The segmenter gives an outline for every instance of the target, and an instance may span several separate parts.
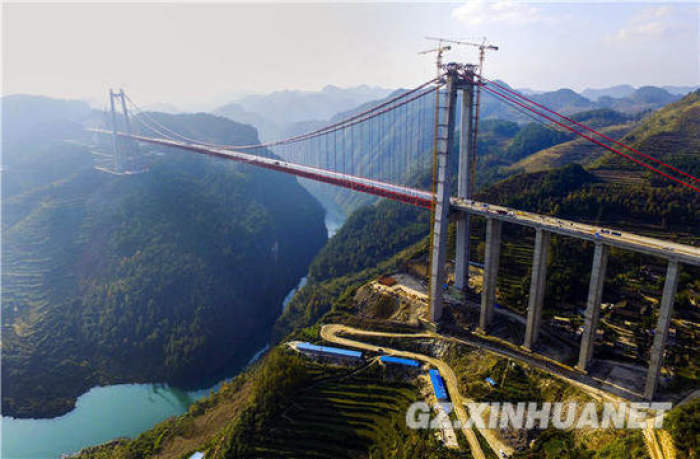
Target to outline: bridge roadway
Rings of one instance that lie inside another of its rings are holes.
[[[318,181],[398,201],[419,207],[430,209],[432,205],[432,192],[420,190],[357,176],[299,164],[282,160],[278,158],[271,158],[228,149],[158,138],[154,138],[119,132],[118,136],[152,144],[183,149],[197,153],[241,162],[268,169],[275,170]],[[112,135],[112,131],[92,127],[89,132]]]
[[[518,210],[506,207],[452,197],[451,202],[451,210],[545,230],[549,232],[585,240],[602,242],[606,245],[675,260],[692,265],[700,266],[700,248],[642,236],[609,228],[607,233],[602,233],[600,227]],[[183,149],[206,155],[242,162],[307,178],[390,199],[423,208],[431,208],[434,195],[430,192],[310,166],[301,165],[275,158],[269,158],[248,153],[204,145],[136,135],[120,132],[116,135],[142,142]],[[112,131],[93,127],[90,132],[112,135]],[[614,231],[620,235],[612,235]]]
[[[518,210],[510,208],[468,200],[460,199],[452,197],[451,202],[452,211],[459,211],[516,224],[542,229],[549,232],[591,241],[599,241],[609,246],[621,248],[669,259],[675,259],[683,263],[700,266],[700,248],[658,239],[641,236],[607,227],[595,226]],[[601,229],[605,229],[610,232],[606,234],[601,233]],[[618,232],[619,236],[613,235],[612,232]]]

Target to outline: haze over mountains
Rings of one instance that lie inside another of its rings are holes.
[[[389,94],[392,90],[364,85],[352,88],[344,88],[328,85],[320,91],[300,91],[292,90],[278,91],[265,95],[249,95],[215,109],[213,113],[254,125],[258,128],[263,141],[273,140],[275,136],[282,134],[291,124],[313,120],[325,120],[339,112],[349,110],[368,101],[382,98]]]
[[[636,88],[630,85],[625,84],[596,89],[592,88],[588,88],[582,91],[581,95],[593,101],[606,96],[616,98],[623,98],[631,96],[635,92]],[[700,86],[696,85],[694,86],[661,86],[662,89],[674,95],[684,95],[699,88]]]
[[[148,172],[134,175],[115,175],[94,169],[93,155],[110,150],[109,143],[95,145],[82,127],[97,122],[104,116],[80,102],[19,95],[3,98],[2,245],[2,413],[19,417],[47,417],[65,413],[73,407],[76,397],[94,385],[155,381],[164,381],[195,386],[216,373],[243,365],[263,344],[288,292],[306,272],[309,261],[326,240],[322,206],[290,176],[165,148],[140,147],[151,163]],[[255,128],[205,113],[172,115],[152,113],[162,125],[214,143],[258,143]]]
[[[212,111],[216,114],[257,127],[262,141],[270,141],[301,133],[324,125],[326,120],[336,120],[363,108],[374,104],[398,90],[393,90],[364,85],[353,88],[340,88],[329,85],[319,91],[279,91],[264,95],[250,95],[239,98]],[[537,101],[565,114],[600,108],[609,108],[629,114],[634,114],[659,108],[678,99],[699,86],[646,86],[635,88],[630,85],[620,85],[607,88],[585,90],[580,93],[564,88],[550,91],[522,90],[524,94],[532,96]],[[530,122],[529,118],[518,111],[505,105],[489,94],[485,94],[481,113],[484,119],[495,118],[520,122]],[[497,82],[508,87],[502,80]]]

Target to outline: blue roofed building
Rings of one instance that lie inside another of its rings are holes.
[[[444,382],[438,370],[434,369],[430,369],[429,372],[430,379],[432,384],[435,396],[438,401],[443,401],[448,399],[448,395],[445,387]]]
[[[340,348],[317,345],[306,342],[301,342],[296,344],[296,348],[300,351],[319,355],[323,355],[331,357],[347,358],[352,359],[362,359],[362,352]]]
[[[379,356],[382,363],[389,363],[398,364],[411,367],[419,367],[419,363],[415,360],[402,358],[386,355]]]

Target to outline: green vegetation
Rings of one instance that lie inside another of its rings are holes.
[[[650,457],[644,443],[643,434],[637,430],[635,431],[625,431],[623,432],[615,431],[615,438],[611,441],[603,446],[600,450],[595,451],[592,457],[596,459],[605,459],[628,458],[641,459]]]
[[[603,433],[602,436],[608,439],[600,448],[592,449],[578,439],[576,434],[570,431],[565,431],[550,429],[538,436],[532,448],[515,456],[519,458],[541,458],[554,459],[563,457],[599,459],[618,459],[622,458],[645,459],[649,457],[640,431],[627,431],[611,434]]]
[[[358,457],[445,457],[465,455],[442,449],[430,433],[407,430],[403,424],[406,405],[420,396],[412,380],[394,380],[373,365],[359,370],[320,365],[298,356],[279,344],[255,366],[211,397],[192,406],[189,413],[164,422],[133,440],[125,440],[84,453],[86,457],[140,457],[157,454],[163,457],[186,457],[196,450],[206,451],[208,457]],[[375,318],[386,317],[390,300],[379,295],[363,311],[375,311],[371,318],[360,314],[354,297],[359,287],[379,276],[405,270],[419,276],[427,260],[427,213],[408,209],[392,202],[358,210],[311,264],[309,283],[299,291],[274,326],[273,342],[292,339],[318,341],[321,324],[339,322],[366,329],[416,331],[409,326]],[[697,241],[698,198],[681,189],[652,181],[614,181],[601,170],[619,174],[622,169],[606,157],[589,170],[577,165],[512,177],[484,190],[477,199],[604,226],[608,225],[687,242]],[[175,278],[185,292],[194,292],[197,302],[213,293],[186,282],[200,271],[190,258],[167,258],[182,244],[192,244],[186,223],[176,219],[177,225],[159,230],[156,247],[166,244],[162,251],[137,253],[154,265],[156,259],[166,261],[163,274],[131,264],[138,259],[132,240],[122,236],[112,243],[119,265],[113,270],[91,270],[119,280],[102,285],[94,280],[86,304],[107,304],[104,320],[95,307],[82,309],[83,302],[76,302],[76,315],[89,317],[91,327],[102,327],[92,337],[109,336],[113,328],[138,320],[132,315],[121,321],[119,304],[129,295],[141,299],[154,292],[142,293],[139,276]],[[464,393],[477,400],[520,401],[580,400],[588,398],[578,389],[535,369],[483,352],[446,347],[436,350],[455,370]],[[643,332],[655,322],[655,308],[647,297],[657,295],[663,281],[664,262],[613,249],[610,259],[604,301],[627,302],[627,308],[641,312],[633,335],[642,350],[648,347],[649,335]],[[521,457],[641,458],[647,455],[640,432],[546,430],[535,437],[520,435]],[[554,236],[548,269],[545,320],[555,313],[574,316],[585,300],[592,245]],[[482,127],[480,164],[486,165],[483,181],[498,177],[497,169],[539,148],[564,140],[534,124],[523,128],[509,121],[490,121]],[[524,313],[530,276],[532,230],[504,228],[501,275],[498,286],[499,303]],[[165,346],[171,370],[216,354],[197,339],[206,328],[206,314],[181,318],[188,329],[163,323],[164,330],[174,329]],[[698,365],[693,354],[694,336],[679,326],[676,345],[671,347],[667,361],[679,390],[697,386]],[[670,414],[667,426],[679,450],[691,457],[697,447],[697,404],[689,404]],[[206,271],[191,281],[199,285],[227,285],[254,285],[261,277],[235,268],[251,269],[259,260],[244,257],[237,246],[224,254],[236,253],[237,258],[224,265],[234,271],[230,280]],[[677,316],[697,323],[698,271],[684,268],[679,286]],[[232,223],[242,244],[250,245],[245,229],[251,224],[250,234],[268,231],[255,225],[270,218],[262,205],[259,213],[246,209],[252,220]],[[597,110],[578,115],[580,119],[594,124],[614,126],[625,117],[613,111]],[[34,336],[36,332],[26,315],[13,323],[17,335]],[[571,106],[592,108],[565,91],[547,97],[560,97],[555,102]],[[135,353],[145,337],[134,332],[119,346]],[[694,127],[685,120],[673,125],[682,140]],[[472,244],[482,239],[483,226],[475,217]],[[219,225],[199,216],[196,222],[214,233]],[[228,206],[237,206],[242,194],[234,186]],[[235,169],[236,179],[251,180],[252,173]],[[163,234],[184,231],[171,245]],[[376,338],[376,342],[394,346],[395,338]],[[427,340],[404,347],[436,347]],[[496,388],[483,381],[487,375],[498,381]],[[149,316],[162,317],[164,310],[149,310]],[[654,116],[641,125],[654,130]],[[338,199],[351,209],[358,201]],[[191,176],[174,186],[186,189]],[[476,245],[474,253],[483,257],[483,245]],[[221,247],[206,248],[207,253],[219,253]],[[142,326],[145,331],[155,327],[148,320]],[[606,312],[604,320],[614,322],[616,317]],[[688,100],[673,109],[684,111]],[[226,325],[241,318],[223,318]],[[211,182],[223,187],[224,178]],[[273,239],[263,241],[267,251]],[[200,242],[189,248],[196,254]],[[644,350],[635,359],[645,361]],[[195,203],[182,199],[178,206]],[[24,220],[12,217],[13,226]],[[196,202],[208,202],[199,194]],[[148,225],[136,220],[140,229]],[[33,202],[46,202],[43,196]]]
[[[554,130],[537,123],[529,123],[518,131],[504,152],[504,157],[511,161],[516,161],[538,151],[571,139],[573,134],[566,132]]]
[[[353,213],[338,232],[323,248],[316,257],[310,267],[309,274],[312,281],[321,281],[342,276],[346,274],[359,271],[372,266],[425,237],[430,216],[427,211],[391,201],[383,201],[374,206],[366,206]]]
[[[639,150],[681,169],[690,174],[696,176],[700,173],[700,163],[697,159],[697,153],[700,149],[700,90],[696,90],[676,102],[670,104],[655,112],[647,118],[635,129],[622,138],[622,142],[632,145]],[[668,180],[661,178],[652,178],[651,173],[643,172],[641,167],[624,158],[615,155],[611,153],[605,157],[597,164],[597,168],[604,169],[617,169],[640,172],[637,174],[657,185],[668,186]]]
[[[536,152],[502,169],[502,173],[519,171],[528,172],[536,172],[549,170],[561,167],[571,163],[576,163],[585,166],[592,164],[601,157],[608,153],[608,150],[581,137],[577,137],[572,140],[563,142]],[[623,123],[600,128],[599,132],[611,138],[616,139],[621,137],[633,127],[633,123]],[[594,118],[592,124],[597,124]]]
[[[393,379],[374,364],[364,368],[350,369],[318,364],[278,347],[269,353],[261,364],[227,384],[217,393],[191,407],[189,413],[164,422],[133,440],[86,450],[81,457],[139,458],[157,454],[161,457],[186,457],[196,450],[205,451],[208,457],[218,458],[229,457],[424,457],[429,458],[462,457],[442,448],[430,431],[414,431],[405,426],[405,413],[409,405],[420,398],[415,385]],[[226,423],[201,438],[200,421],[224,403],[234,403],[237,409],[229,414]]]
[[[3,198],[2,414],[16,416],[54,416],[71,410],[77,396],[95,384],[160,381],[186,386],[199,385],[241,366],[265,343],[284,297],[306,271],[309,262],[325,240],[322,208],[292,177],[177,151],[165,151],[165,156],[155,156],[149,172],[130,176],[116,176],[93,170],[89,158],[60,179],[38,186],[25,182],[25,191]],[[163,122],[183,133],[219,143],[255,143],[255,129],[204,114],[193,115],[161,116]],[[25,153],[38,159],[25,162],[42,170],[41,143],[49,145],[47,152],[85,149],[39,137],[38,141],[16,144],[2,153],[9,164],[18,164]],[[64,156],[42,159],[52,165]]]
[[[679,458],[695,458],[700,450],[700,399],[695,399],[687,403],[670,411],[665,419],[664,428],[670,433]]]
[[[615,125],[623,124],[631,120],[633,117],[629,115],[615,111],[609,108],[601,108],[598,109],[580,112],[571,116],[572,119],[589,127],[597,129]]]
[[[571,400],[582,401],[587,400],[587,396],[579,389],[564,382],[548,374],[519,363],[513,360],[505,359],[486,352],[474,349],[468,352],[453,346],[443,358],[453,369],[465,394],[469,394],[470,398],[481,401],[535,402]],[[485,377],[491,377],[496,383],[495,388],[485,381]]]
[[[400,252],[392,257],[364,270],[339,277],[319,282],[312,280],[295,295],[284,312],[278,319],[274,327],[273,340],[278,341],[286,337],[300,338],[309,336],[305,329],[314,325],[322,318],[327,322],[335,320],[352,323],[357,320],[355,308],[352,301],[357,288],[372,279],[385,274],[409,269],[408,263],[426,252],[428,242],[424,239]],[[396,323],[390,326],[396,328]]]
[[[281,403],[272,419],[252,423],[256,428],[250,429],[251,423],[242,423],[226,433],[222,442],[214,447],[213,457],[291,457],[356,457],[368,454],[374,457],[438,457],[439,449],[435,440],[430,441],[430,432],[418,432],[408,429],[405,424],[405,413],[409,405],[419,397],[414,386],[400,382],[382,381],[380,372],[374,367],[363,371],[344,378],[338,378],[331,369],[320,372],[309,383],[309,387],[301,388],[293,394],[293,402],[288,404]]]

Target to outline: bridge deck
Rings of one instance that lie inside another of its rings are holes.
[[[507,222],[546,230],[553,233],[591,241],[599,241],[610,246],[648,254],[668,259],[676,259],[683,263],[700,266],[700,248],[642,236],[609,228],[609,233],[602,233],[600,227],[490,204],[460,199],[452,197],[451,202],[451,210],[501,220]],[[183,149],[206,155],[247,163],[256,166],[283,172],[402,202],[422,208],[430,208],[434,197],[430,192],[365,178],[298,164],[274,158],[269,158],[242,152],[196,144],[142,136],[118,133],[122,137],[127,137],[142,142]],[[100,129],[89,129],[87,131],[111,135],[111,131]],[[612,235],[613,230],[620,235]]]
[[[268,169],[276,170],[317,181],[323,182],[366,193],[402,202],[419,207],[429,209],[432,204],[432,193],[389,183],[328,170],[285,161],[281,159],[264,157],[248,153],[238,151],[164,139],[147,137],[119,132],[117,135],[133,139],[142,142],[183,149],[210,156],[237,161]],[[93,128],[87,131],[112,135],[111,131]]]
[[[595,226],[529,212],[525,212],[510,208],[474,201],[452,198],[451,205],[453,210],[496,219],[511,223],[538,228],[554,233],[591,241],[600,241],[606,245],[648,254],[669,259],[676,259],[681,262],[700,266],[700,248],[668,241],[646,237],[608,227]],[[608,234],[600,233],[602,229],[609,230]],[[613,235],[612,232],[616,232],[621,235]]]

